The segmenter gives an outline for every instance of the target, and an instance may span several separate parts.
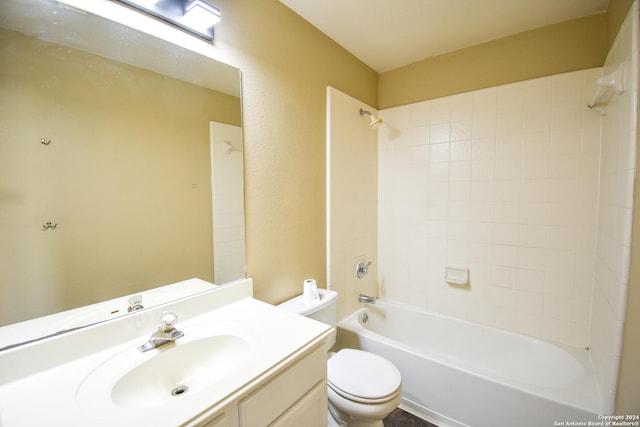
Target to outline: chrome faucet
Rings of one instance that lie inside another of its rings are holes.
[[[174,326],[178,319],[177,315],[175,313],[167,311],[162,313],[160,320],[160,324],[156,332],[151,335],[148,341],[137,347],[142,353],[176,340],[184,336],[183,332],[175,328]]]
[[[365,294],[360,294],[359,297],[359,302],[369,303],[371,304],[375,304],[375,298],[371,296],[363,295]]]

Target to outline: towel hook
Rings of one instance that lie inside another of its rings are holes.
[[[51,140],[49,140],[43,137],[43,138],[40,139],[40,143],[44,145],[48,145],[47,146],[51,143]]]
[[[57,228],[58,224],[52,224],[52,222],[48,221],[50,222],[48,222],[42,226],[42,230],[45,231],[52,229],[52,230]]]

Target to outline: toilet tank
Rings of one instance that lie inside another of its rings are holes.
[[[334,291],[323,289],[318,289],[319,298],[315,300],[306,300],[302,294],[282,303],[277,306],[286,310],[299,314],[335,327],[337,322],[337,300],[338,294]]]

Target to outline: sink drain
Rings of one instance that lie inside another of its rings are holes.
[[[171,395],[174,396],[179,396],[184,394],[190,389],[186,386],[182,385],[175,388],[171,391]]]

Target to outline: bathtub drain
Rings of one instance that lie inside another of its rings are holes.
[[[190,389],[186,386],[182,385],[173,389],[171,393],[172,396],[179,396],[187,392]]]

